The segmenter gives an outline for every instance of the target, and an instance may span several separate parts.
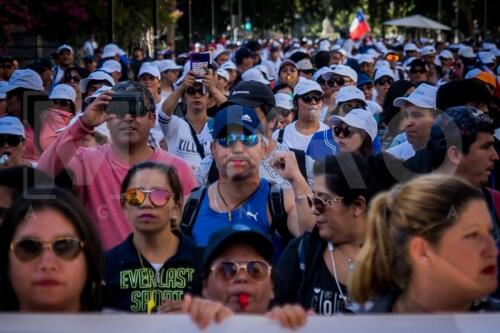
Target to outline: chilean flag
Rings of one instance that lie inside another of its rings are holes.
[[[367,21],[366,21],[363,13],[362,10],[358,10],[356,13],[355,17],[351,24],[349,29],[350,37],[351,39],[356,40],[361,39],[366,33],[371,31],[370,27]]]

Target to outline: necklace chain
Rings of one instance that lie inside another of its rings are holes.
[[[248,196],[239,202],[231,209],[229,207],[227,203],[221,193],[219,185],[221,183],[217,182],[216,186],[218,194],[228,212],[228,218],[229,222],[232,222],[232,211],[241,206],[253,193]]]

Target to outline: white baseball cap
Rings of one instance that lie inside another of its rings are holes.
[[[467,58],[473,58],[476,56],[474,52],[472,47],[464,45],[461,45],[461,46],[458,53],[460,57],[461,56]]]
[[[418,52],[419,50],[417,46],[416,45],[416,44],[409,42],[404,45],[404,52],[409,52],[416,51]]]
[[[236,65],[231,61],[229,60],[225,62],[221,65],[220,69],[221,67],[221,69],[230,70],[237,70],[237,69]]]
[[[146,62],[141,65],[138,76],[139,78],[144,74],[149,74],[156,78],[160,80],[161,78],[160,72],[156,66],[151,63],[147,62]]]
[[[88,104],[93,102],[96,98],[104,92],[112,89],[112,87],[110,86],[103,85],[92,94],[92,95],[85,98],[84,102]]]
[[[216,50],[212,52],[211,56],[211,60],[214,61],[221,55],[224,54],[229,54],[230,52],[230,51],[221,46],[216,49]],[[220,45],[219,43],[218,46]]]
[[[310,59],[304,58],[296,63],[299,70],[313,70],[314,68]]]
[[[167,59],[166,60],[162,60],[156,63],[156,65],[159,71],[162,72],[169,70],[181,70],[183,67],[176,64],[173,60]]]
[[[97,71],[92,72],[88,77],[81,80],[80,83],[80,89],[82,93],[86,93],[87,91],[88,83],[93,80],[98,81],[104,81],[106,82],[108,86],[114,86],[114,80],[109,74],[105,72],[100,70],[95,70]]]
[[[110,43],[112,44],[108,44],[103,48],[103,52],[102,57],[105,58],[115,57],[117,55],[115,54],[120,54],[120,49],[116,44]]]
[[[324,66],[315,72],[312,79],[315,81],[316,81],[325,74],[329,73],[333,73],[333,70],[331,68]]]
[[[109,74],[113,73],[114,72],[121,72],[122,68],[121,69],[121,65],[118,61],[114,60],[108,60],[106,61],[105,61],[100,69],[101,70]]]
[[[484,51],[482,52],[478,52],[477,57],[478,55],[478,58],[482,64],[492,64],[496,63],[496,57],[492,52],[488,52]]]
[[[437,53],[434,47],[430,45],[426,46],[425,46],[421,49],[420,50],[420,54],[421,56],[425,56]]]
[[[400,97],[395,99],[393,103],[394,107],[402,107],[407,102],[421,108],[425,108],[434,109],[436,108],[436,95],[438,88],[425,83],[421,83],[408,97]]]
[[[364,94],[361,90],[354,86],[345,86],[340,88],[337,94],[336,99],[336,106],[340,103],[342,103],[353,100],[358,100],[362,102],[366,105],[365,95]]]
[[[7,84],[0,87],[0,93],[6,93],[17,88],[24,88],[30,90],[42,91],[44,90],[42,81],[40,75],[34,71],[30,69],[18,69],[13,72]]]
[[[21,136],[25,139],[25,131],[24,127],[19,118],[12,116],[3,116],[5,117],[0,117],[0,134],[7,134]]]
[[[283,93],[277,93],[276,95],[275,93],[276,106],[284,109],[291,110],[293,109],[293,99],[291,95]]]
[[[439,54],[439,58],[449,59],[453,59],[453,54],[448,50],[444,50]]]
[[[333,73],[343,76],[349,77],[355,84],[357,81],[357,73],[351,67],[344,65],[342,65],[338,64],[340,65],[335,65],[335,67],[333,69]]]
[[[379,70],[383,68],[390,69],[390,65],[388,61],[386,60],[379,60],[375,65],[375,70]]]
[[[379,79],[384,76],[388,76],[395,80],[394,72],[392,70],[385,68],[380,68],[382,69],[378,69],[375,73],[374,81],[378,80]]]
[[[304,79],[305,80],[300,80],[295,87],[293,94],[294,97],[303,95],[313,91],[316,91],[322,94],[323,94],[323,92],[320,85],[316,82],[312,80]]]
[[[367,54],[361,54],[358,58],[357,60],[359,64],[366,63],[374,64],[374,62],[373,57]]]
[[[319,49],[322,51],[328,51],[330,50],[331,44],[329,40],[322,40],[319,44]]]
[[[377,134],[377,123],[371,112],[363,109],[352,109],[347,115],[343,117],[335,115],[330,120],[331,124],[338,125],[342,122],[350,126],[358,129],[362,129],[367,132],[373,142]]]
[[[72,55],[74,53],[73,49],[70,45],[66,44],[62,44],[62,45],[58,47],[56,52],[59,53],[64,50],[69,50]]]
[[[230,79],[230,76],[228,72],[227,71],[227,70],[219,68],[216,73],[217,73],[217,75],[222,77],[227,81],[231,80]]]
[[[52,90],[52,91],[49,97],[50,100],[60,99],[73,101],[72,102],[74,103],[76,99],[76,93],[73,87],[67,84],[57,84]]]
[[[255,81],[268,85],[271,83],[264,77],[264,75],[259,69],[255,68],[252,68],[246,71],[241,75],[242,81]]]

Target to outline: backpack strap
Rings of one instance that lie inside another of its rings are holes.
[[[280,129],[278,133],[277,142],[281,144],[283,143],[284,134],[284,130],[286,129],[283,128],[281,129]]]
[[[287,222],[288,216],[284,204],[284,196],[283,189],[277,184],[273,182],[269,182],[268,205],[270,209],[271,217],[271,225],[269,229],[270,236],[276,232],[280,235],[284,242],[285,245],[288,241],[294,238],[288,229]]]
[[[207,179],[207,184],[209,185],[213,183],[219,179],[219,177],[218,170],[214,159],[212,162],[209,169]]]
[[[190,195],[185,206],[183,211],[182,218],[180,226],[183,233],[188,236],[192,236],[192,230],[194,226],[200,208],[200,204],[207,192],[207,187],[201,187],[193,190]]]
[[[303,150],[290,148],[289,150],[293,152],[297,161],[299,168],[300,171],[305,180],[307,180],[306,161],[306,155],[304,151]]]
[[[191,134],[194,142],[196,146],[197,151],[203,161],[204,157],[205,159],[205,154],[204,149],[199,140],[196,132],[192,126],[186,118],[185,116],[184,119],[188,125],[190,129]]]

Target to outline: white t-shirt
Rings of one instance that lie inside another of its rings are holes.
[[[278,143],[273,151],[265,159],[260,162],[259,169],[259,173],[260,177],[283,187],[290,186],[290,183],[279,175],[278,171],[273,168],[272,162],[275,152],[289,151],[287,147]],[[208,181],[208,175],[211,165],[213,162],[213,157],[209,156],[202,160],[199,167],[195,169],[194,174],[200,186],[206,186]],[[305,156],[305,163],[307,179],[306,180],[311,188],[312,187],[313,177],[313,170],[314,160],[309,156]]]
[[[153,140],[152,144],[156,147],[160,147],[160,143],[164,136],[160,127],[159,122],[159,114],[163,114],[162,109],[163,102],[164,102],[166,98],[162,97],[161,98],[159,102],[155,104],[156,106],[155,111],[156,115],[156,119],[154,128],[150,131],[150,136]]]
[[[174,154],[185,160],[189,164],[194,168],[192,169],[198,168],[201,162],[201,157],[197,150],[196,144],[191,133],[190,127],[186,120],[175,115],[167,116],[163,113],[160,113],[159,119],[159,123],[167,145],[169,152]],[[203,147],[205,155],[204,157],[211,156],[210,145],[213,139],[210,131],[209,124],[207,121],[201,133],[197,133],[198,140]]]
[[[283,140],[282,144],[289,148],[297,149],[302,150],[305,152],[314,133],[307,135],[302,134],[296,130],[296,120],[285,127],[284,131]],[[317,132],[322,131],[329,129],[327,125],[322,122],[319,123],[320,126]],[[277,141],[279,134],[280,130],[276,130],[272,135],[272,138]]]
[[[406,160],[414,156],[415,155],[415,151],[411,144],[410,143],[406,141],[398,145],[387,150],[386,152],[402,160]]]

